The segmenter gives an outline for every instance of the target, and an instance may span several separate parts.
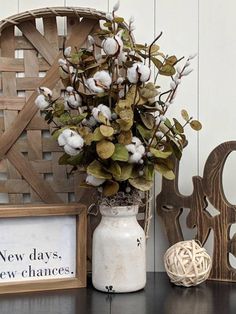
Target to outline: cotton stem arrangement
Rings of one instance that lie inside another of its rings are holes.
[[[173,55],[168,55],[161,52],[158,43],[162,33],[149,44],[138,44],[133,41],[134,21],[132,16],[127,24],[122,17],[117,16],[119,2],[114,7],[112,12],[107,14],[104,20],[100,20],[100,29],[95,33],[88,36],[86,48],[64,47],[63,58],[59,59],[58,65],[62,81],[65,87],[60,98],[55,99],[51,90],[46,87],[39,87],[39,95],[34,103],[42,112],[46,121],[52,125],[52,135],[64,151],[58,163],[71,165],[73,170],[83,171],[88,174],[83,187],[96,187],[103,197],[113,196],[120,192],[129,194],[135,191],[147,191],[151,189],[155,171],[168,179],[174,179],[173,164],[173,157],[181,159],[183,148],[186,144],[185,127],[188,125],[196,130],[201,130],[201,123],[189,116],[186,110],[181,111],[183,121],[168,117],[168,108],[174,105],[175,98],[181,82],[192,72],[190,64],[195,55],[188,56],[185,62],[183,56],[179,59]],[[170,80],[170,89],[164,90],[158,83],[158,79],[161,75]],[[152,70],[153,64],[157,69],[157,75],[152,81]]]

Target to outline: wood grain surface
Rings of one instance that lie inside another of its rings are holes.
[[[232,224],[236,223],[236,206],[229,203],[225,196],[222,181],[223,169],[228,156],[232,152],[236,150],[236,141],[230,141],[221,144],[214,149],[210,154],[205,164],[203,177],[197,176],[193,178],[193,183],[194,189],[192,195],[188,196],[182,196],[178,189],[178,173],[179,163],[175,159],[175,171],[176,177],[174,181],[163,180],[161,193],[157,197],[156,203],[157,205],[157,211],[163,222],[170,245],[175,243],[184,239],[180,224],[180,216],[184,209],[191,209],[186,220],[188,228],[197,228],[196,239],[200,241],[203,245],[207,241],[210,231],[213,231],[214,244],[213,245],[213,264],[210,279],[226,281],[236,281],[236,269],[231,266],[229,262],[229,254],[236,256],[236,233],[230,239],[230,228]],[[214,217],[206,210],[209,205],[213,206],[218,212]]]

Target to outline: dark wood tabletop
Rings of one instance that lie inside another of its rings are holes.
[[[209,281],[196,287],[188,288],[179,287],[171,285],[165,273],[148,273],[148,277],[146,288],[139,292],[123,294],[108,294],[97,291],[93,289],[89,279],[88,288],[67,290],[51,292],[30,293],[10,295],[0,295],[0,314],[155,314],[236,314],[236,283],[232,283]]]

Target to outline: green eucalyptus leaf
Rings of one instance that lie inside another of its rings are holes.
[[[173,55],[173,56],[168,57],[165,62],[168,64],[170,64],[172,67],[175,63],[176,65],[177,59],[177,57]]]
[[[124,18],[122,17],[115,17],[113,20],[114,22],[120,24],[118,23],[123,23],[124,22]]]
[[[165,76],[173,76],[176,72],[175,68],[172,65],[168,64],[164,64],[159,70],[159,74]]]
[[[148,140],[152,137],[152,133],[151,130],[146,129],[146,128],[141,125],[137,125],[137,129],[141,136],[144,140]]]
[[[148,113],[142,113],[141,112],[140,117],[143,123],[146,128],[151,130],[152,129],[153,129],[155,123],[155,119],[153,115]]]
[[[113,154],[115,150],[115,145],[110,141],[106,140],[102,140],[98,142],[97,141],[96,147],[96,151],[98,155],[101,159],[106,159],[110,158]]]
[[[117,163],[119,162],[113,161],[110,166],[110,167],[106,170],[114,176],[112,177],[117,177],[121,176],[121,168],[119,164]]]
[[[202,124],[197,120],[192,120],[190,123],[191,128],[195,130],[196,131],[198,131],[202,129]]]
[[[70,121],[71,123],[71,117],[68,112],[66,112],[60,116],[59,119],[60,123],[62,123],[64,125],[69,123]]]
[[[129,179],[131,177],[133,168],[133,164],[124,163],[120,163],[121,173],[119,176],[114,176],[115,180],[120,181],[125,181]]]
[[[150,151],[153,155],[154,157],[158,158],[165,159],[172,155],[172,152],[170,151],[161,151],[156,149],[152,147],[151,146]]]
[[[69,159],[68,157],[68,164],[70,165],[77,166],[75,165],[80,165],[82,161],[84,156],[83,152],[79,152],[81,153],[78,153],[78,155],[72,156],[71,155]]]
[[[114,129],[110,126],[105,125],[101,125],[100,127],[100,131],[103,136],[105,137],[109,137],[113,135],[114,133]]]
[[[170,142],[170,144],[174,154],[178,160],[180,160],[182,156],[182,147],[180,147],[180,146],[173,138]]]
[[[54,106],[54,116],[56,117],[60,117],[64,112],[64,103],[62,102],[56,102]]]
[[[119,183],[115,181],[109,180],[110,181],[106,181],[103,187],[103,195],[107,197],[115,195],[119,190]]]
[[[151,59],[154,64],[159,71],[162,67],[163,65],[163,64],[160,60],[154,57],[151,57]]]
[[[76,116],[73,116],[70,122],[74,124],[78,124],[82,122],[87,116],[88,113],[84,113]]]
[[[129,154],[127,149],[124,145],[117,143],[119,144],[115,144],[115,150],[112,156],[111,155],[112,160],[121,161],[128,161],[129,157]]]
[[[181,109],[181,114],[183,119],[186,121],[190,120],[189,119],[189,114],[188,113],[184,108],[182,111]]]
[[[100,140],[104,139],[104,137],[101,132],[99,127],[97,127],[94,131],[92,135],[92,141],[102,141]]]
[[[181,134],[184,133],[184,128],[183,127],[177,119],[173,118],[175,127],[177,131]]]
[[[173,171],[169,169],[166,165],[160,164],[155,164],[154,166],[155,170],[159,172],[163,177],[169,180],[173,180],[175,177],[175,175]]]
[[[154,178],[154,165],[152,164],[147,164],[144,168],[144,175],[146,180],[148,181],[152,181]]]
[[[130,179],[129,178],[129,183],[134,187],[139,190],[143,191],[147,191],[150,190],[153,184],[153,181],[151,180],[146,180],[145,178],[141,177],[136,177],[138,178]]]
[[[111,174],[104,170],[103,166],[102,165],[98,160],[95,160],[89,164],[87,168],[87,173],[94,176],[94,177],[102,179],[110,179],[112,178]]]
[[[71,156],[65,153],[59,158],[58,162],[60,166],[61,165],[67,165],[68,164],[68,160]]]

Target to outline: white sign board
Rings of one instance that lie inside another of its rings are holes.
[[[0,293],[20,292],[46,290],[86,287],[86,255],[87,213],[85,205],[73,204],[61,205],[32,205],[8,207],[4,206],[0,206]]]
[[[4,282],[24,280],[39,280],[44,279],[67,278],[75,277],[76,267],[76,217],[72,216],[65,217],[59,216],[57,217],[42,217],[10,218],[0,219],[0,283]]]

